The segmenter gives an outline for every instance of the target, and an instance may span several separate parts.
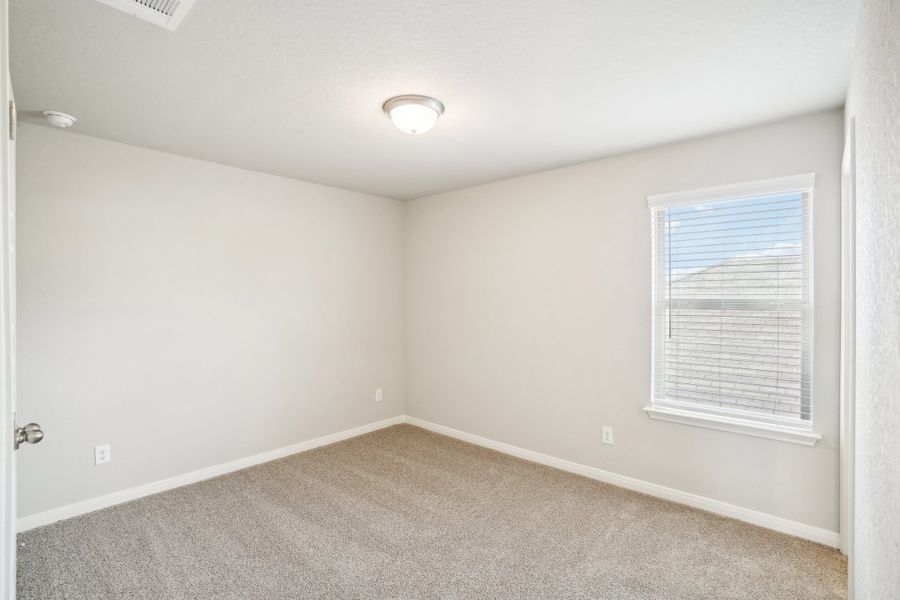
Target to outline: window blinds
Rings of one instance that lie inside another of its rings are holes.
[[[757,420],[806,425],[811,419],[811,242],[810,189],[759,192],[755,195],[691,203],[682,196],[677,203],[652,206],[654,277],[654,404],[748,417]]]

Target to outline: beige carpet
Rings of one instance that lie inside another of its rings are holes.
[[[70,599],[389,599],[412,598],[675,600],[730,599],[801,600],[846,598],[846,565],[841,555],[832,549],[527,462],[403,424],[336,444],[24,533],[19,540],[18,597],[23,600]]]

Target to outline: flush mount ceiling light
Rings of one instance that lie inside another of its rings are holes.
[[[62,128],[68,128],[75,124],[77,120],[74,116],[57,111],[43,111],[43,114],[52,126]]]
[[[388,100],[383,104],[383,109],[398,129],[408,134],[424,134],[433,128],[438,118],[444,111],[444,105],[439,101],[430,97],[418,95],[401,95]]]

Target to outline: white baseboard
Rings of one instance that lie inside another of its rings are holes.
[[[841,544],[839,533],[702,496],[678,490],[543,454],[454,429],[406,415],[405,422],[425,429],[526,460],[574,473],[596,480],[738,520],[836,548]]]
[[[17,520],[17,531],[21,532],[58,521],[126,502],[204,480],[322,446],[338,442],[380,429],[405,422],[404,416],[397,416],[288,446],[161,480],[115,492],[94,498],[22,517]]]
[[[410,416],[397,416],[277,449],[90,499],[22,517],[17,520],[17,531],[23,531],[200,481],[322,446],[334,443],[397,424],[406,423],[523,459],[577,474],[596,480],[689,506],[837,548],[840,544],[840,535],[835,532],[690,493],[651,483],[525,449],[440,425]]]

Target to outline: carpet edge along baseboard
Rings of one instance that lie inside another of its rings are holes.
[[[413,425],[430,431],[526,460],[584,476],[592,479],[688,506],[836,548],[840,547],[840,534],[837,532],[717,500],[562,459],[465,432],[407,415],[399,415],[277,449],[194,471],[21,517],[17,521],[17,531],[24,531],[200,481],[344,440],[402,423]]]

